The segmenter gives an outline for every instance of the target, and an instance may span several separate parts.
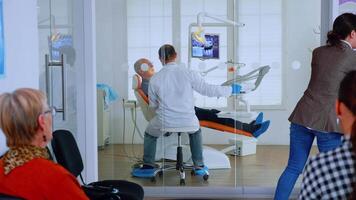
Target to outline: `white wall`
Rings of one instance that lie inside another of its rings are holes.
[[[283,108],[278,110],[257,110],[264,112],[265,119],[271,120],[271,124],[269,130],[257,140],[259,144],[289,145],[289,123],[288,118],[307,86],[310,76],[311,50],[320,45],[320,36],[314,33],[312,30],[319,31],[321,9],[320,11],[321,0],[314,1],[302,0],[296,1],[288,0],[283,2],[283,6],[282,10],[283,14],[282,24],[283,50],[282,54],[283,72]],[[227,143],[227,137],[231,138],[235,137],[227,134],[217,134],[205,128],[204,135],[204,143]],[[300,64],[300,69],[296,70],[292,69],[292,63],[297,60]]]
[[[109,84],[112,88],[118,92],[119,96],[119,100],[112,104],[109,109],[110,113],[109,129],[111,142],[118,143],[120,142],[122,137],[123,117],[122,100],[127,98],[127,80],[128,82],[127,73],[127,55],[126,10],[126,0],[96,0],[96,29],[97,51],[97,82]]]
[[[282,53],[283,59],[283,72],[284,76],[283,85],[284,87],[283,96],[285,103],[285,109],[278,111],[265,111],[266,118],[271,120],[271,126],[267,134],[260,139],[260,144],[289,144],[289,127],[290,123],[287,119],[293,110],[297,102],[301,97],[309,81],[311,69],[311,50],[320,45],[320,35],[314,34],[313,29],[317,31],[319,30],[320,22],[320,12],[321,0],[314,1],[302,0],[297,1],[289,0],[287,1],[283,1],[283,10],[284,14],[283,21],[283,47],[284,49]],[[299,61],[301,65],[299,70],[292,69],[292,61]]]
[[[3,0],[4,25],[5,59],[5,77],[0,80],[0,93],[9,92],[21,87],[39,88],[38,47],[37,13],[36,0]],[[0,155],[6,150],[5,140],[3,134],[0,130]]]
[[[317,32],[320,24],[320,0],[315,1],[301,0],[297,1],[289,0],[287,1],[283,1],[283,6],[282,10],[283,14],[282,24],[283,48],[282,56],[283,62],[283,96],[284,104],[283,109],[277,110],[257,110],[264,112],[265,119],[271,120],[271,124],[269,130],[260,137],[258,141],[259,144],[266,144],[289,145],[289,123],[288,118],[297,102],[302,95],[307,86],[310,76],[311,50],[320,44],[319,36],[313,32],[314,28]],[[204,129],[204,142],[209,144],[214,143],[225,143],[229,140],[226,138],[232,138],[236,136],[227,133],[221,134],[217,134],[208,129]],[[292,70],[292,61],[296,61],[300,62],[301,66],[299,70]]]
[[[283,50],[282,54],[283,58],[283,95],[284,102],[283,109],[277,110],[262,110],[265,114],[265,119],[271,120],[271,125],[267,133],[259,139],[259,144],[289,144],[289,121],[287,120],[294,107],[306,88],[310,75],[311,50],[320,45],[319,40],[320,36],[315,34],[312,29],[319,30],[320,20],[320,0],[315,1],[301,0],[297,1],[289,0],[283,2]],[[115,87],[120,93],[120,98],[125,98],[128,85],[127,78],[127,67],[134,67],[132,66],[126,66],[127,60],[125,56],[127,56],[126,49],[127,49],[126,38],[125,12],[126,6],[123,0],[107,0],[103,1],[97,1],[97,33],[98,49],[97,66],[98,81],[107,81]],[[111,122],[111,132],[113,135],[112,142],[117,143],[122,143],[123,113],[121,106],[121,102],[117,102],[114,106]],[[232,138],[236,135],[225,133],[217,133],[209,129],[203,129],[204,138],[203,136],[204,143],[211,144],[223,144],[228,142],[228,138]],[[126,143],[131,143],[132,129],[132,124],[130,117],[129,110],[127,110],[126,119]],[[138,110],[137,123],[142,131],[144,130],[147,124],[142,115],[140,110]],[[293,61],[299,61],[301,66],[299,70],[294,70],[291,66]],[[136,137],[135,142],[141,143],[143,141]]]

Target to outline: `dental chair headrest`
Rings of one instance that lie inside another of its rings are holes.
[[[142,78],[138,74],[134,74],[136,75],[133,75],[132,82],[132,89],[134,90],[141,89]]]
[[[142,77],[137,74],[135,74],[134,76],[133,74],[132,83],[132,89],[135,90],[135,95],[140,95],[135,97],[138,98],[142,98],[143,102],[144,101],[147,105],[149,101],[147,96],[146,95],[143,91],[141,87],[142,81]]]
[[[147,121],[150,121],[155,115],[155,113],[151,110],[149,108],[149,101],[148,97],[143,91],[141,87],[142,79],[142,77],[137,74],[135,74],[132,79],[132,88],[136,97],[139,106],[140,106],[144,116]]]

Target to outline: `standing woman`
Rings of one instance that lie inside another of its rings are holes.
[[[315,49],[312,55],[311,70],[311,78],[308,87],[303,96],[299,101],[289,119],[291,123],[290,128],[290,150],[288,164],[286,168],[279,179],[275,194],[275,200],[283,199],[282,200],[288,199],[292,191],[296,181],[301,173],[307,160],[314,138],[317,137],[317,145],[320,152],[324,152],[338,147],[341,143],[341,136],[338,132],[337,119],[334,109],[335,102],[337,98],[338,88],[341,81],[348,72],[356,69],[356,54],[353,50],[356,46],[356,15],[349,13],[345,13],[336,18],[333,25],[333,30],[328,33],[327,45]]]
[[[347,74],[345,78],[341,81],[338,99],[336,102],[336,112],[340,121],[340,128],[345,136],[341,145],[336,149],[326,152],[322,152],[311,158],[305,168],[299,199],[302,200],[306,199],[311,200],[323,199],[355,199],[356,195],[355,183],[356,179],[355,173],[356,131],[356,70]]]

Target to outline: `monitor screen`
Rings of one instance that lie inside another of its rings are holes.
[[[196,58],[207,59],[219,59],[219,35],[217,34],[205,34],[205,44],[203,44],[200,42],[194,39],[194,37],[191,37],[191,47],[192,57]]]
[[[49,43],[51,51],[51,57],[52,61],[60,61],[61,57],[62,52],[63,54],[63,49],[67,48],[71,48],[73,44],[73,40],[71,35],[67,34],[63,34],[57,33],[49,37]]]

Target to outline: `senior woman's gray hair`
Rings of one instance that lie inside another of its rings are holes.
[[[37,131],[38,127],[38,118],[45,110],[47,105],[46,100],[46,96],[40,91],[35,89],[27,88],[20,88],[11,93],[4,93],[0,95],[0,127],[4,133],[6,137],[6,142],[8,147],[11,147],[31,144],[32,141]]]

